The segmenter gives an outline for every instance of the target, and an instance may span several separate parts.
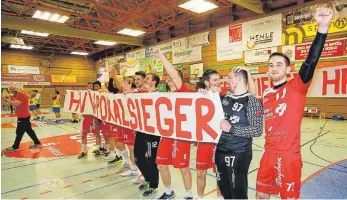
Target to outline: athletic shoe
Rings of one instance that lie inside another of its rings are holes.
[[[104,159],[109,161],[110,160],[114,159],[116,155],[113,153],[108,153],[110,154],[105,154],[105,158]]]
[[[122,173],[121,174],[122,177],[129,177],[138,176],[138,171],[136,170],[128,170]]]
[[[115,156],[117,157],[107,163],[111,164],[121,164],[123,162],[123,158],[121,157]]]
[[[83,152],[82,152],[78,155],[78,159],[80,159],[87,156],[87,153]]]
[[[147,197],[152,195],[156,193],[157,192],[157,188],[149,188],[143,193],[143,197]]]
[[[141,191],[145,190],[149,188],[149,182],[144,181],[139,187],[138,189]]]
[[[175,197],[175,193],[173,190],[170,195],[169,193],[169,195],[164,192],[162,196],[157,199],[173,199]]]
[[[135,185],[142,184],[144,182],[144,178],[141,173],[140,173],[138,177],[133,181],[133,184],[137,184]]]
[[[42,147],[42,145],[40,144],[35,144],[31,146],[29,146],[29,149],[36,149]]]
[[[184,199],[193,199],[193,197],[184,197]]]
[[[130,168],[128,164],[124,164],[119,171],[116,172],[117,174],[122,173],[128,170],[130,170]]]
[[[93,152],[95,156],[97,156],[101,155],[100,150],[94,150]]]
[[[15,151],[19,150],[12,147],[8,147],[10,148],[6,148],[5,151],[10,152],[17,152]]]

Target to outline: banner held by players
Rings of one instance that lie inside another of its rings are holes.
[[[220,123],[224,116],[219,94],[183,93],[150,93],[120,94],[101,93],[92,91],[80,91],[68,90],[65,99],[64,108],[65,112],[73,112],[88,115],[92,115],[101,120],[124,127],[149,134],[189,141],[210,142],[217,143],[221,134]]]

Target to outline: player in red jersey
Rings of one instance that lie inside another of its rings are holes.
[[[166,188],[166,190],[162,196],[158,199],[171,199],[175,197],[175,193],[171,187],[171,175],[168,166],[172,164],[175,168],[179,168],[182,174],[185,190],[186,190],[185,199],[192,199],[192,180],[191,171],[189,167],[190,159],[190,150],[191,142],[162,137],[159,144],[158,150],[158,154],[156,162],[158,166],[163,183]],[[158,49],[152,49],[152,55],[158,57],[163,63],[164,67],[168,74],[168,83],[171,92],[194,92],[188,90],[187,86],[183,83],[183,75],[181,71],[176,70],[173,66]]]
[[[204,192],[206,185],[206,180],[207,170],[211,168],[215,171],[213,159],[215,152],[215,147],[216,147],[214,143],[205,143],[199,142],[197,146],[196,160],[197,178],[197,187],[198,199],[203,199]],[[213,70],[207,69],[203,74],[200,81],[200,88],[210,91],[214,93],[216,92],[221,93],[221,85],[220,77],[217,71]],[[217,186],[217,199],[221,199],[223,198]]]
[[[78,159],[80,159],[86,156],[87,154],[87,134],[91,132],[96,131],[97,130],[92,130],[98,127],[93,128],[93,116],[91,115],[82,115],[81,132],[82,139],[81,140],[82,148],[82,152],[78,155]],[[87,90],[89,91],[93,90],[93,82],[89,82],[87,85]]]
[[[274,84],[274,88],[271,88],[264,91],[263,98],[265,125],[265,151],[261,159],[257,179],[256,188],[257,192],[256,199],[268,199],[271,194],[276,194],[280,193],[281,199],[296,199],[300,197],[301,177],[301,173],[302,163],[300,149],[300,130],[306,97],[318,61],[324,46],[330,24],[333,17],[333,10],[326,8],[318,8],[315,14],[315,18],[319,26],[317,34],[310,49],[308,57],[302,65],[298,74],[292,80],[287,81],[287,75],[291,70],[289,57],[281,53],[274,53],[270,55],[269,62],[269,75]]]

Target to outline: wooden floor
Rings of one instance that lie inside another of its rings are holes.
[[[1,198],[6,199],[95,199],[142,199],[141,193],[137,191],[137,186],[132,183],[132,178],[124,178],[117,174],[120,166],[107,164],[103,157],[94,157],[91,152],[87,158],[78,160],[75,152],[80,151],[80,146],[77,142],[72,145],[67,145],[61,151],[62,155],[70,150],[70,156],[40,158],[17,158],[2,156],[1,161]],[[302,176],[303,185],[301,191],[301,198],[326,198],[335,199],[341,197],[347,199],[347,121],[337,122],[330,120],[304,118],[301,128],[302,132],[301,136],[303,165]],[[62,141],[68,139],[78,141],[78,135],[80,128],[79,124],[74,125],[67,122],[70,118],[70,114],[63,114],[64,122],[59,124],[51,122],[54,117],[52,113],[45,115],[47,123],[35,122],[35,130],[40,139],[47,138],[48,144],[53,137],[58,138],[67,135]],[[253,151],[253,158],[249,172],[249,198],[255,198],[255,183],[260,159],[263,151],[264,137],[254,140]],[[6,115],[6,110],[2,115],[1,144],[3,149],[12,145],[15,135],[16,118]],[[184,192],[181,175],[178,170],[171,168],[172,178],[172,186],[176,193],[176,198],[183,198]],[[205,192],[205,199],[216,199],[215,186],[216,188],[215,176],[211,169],[208,174]],[[196,169],[195,165],[196,147],[191,148],[191,162],[190,166],[193,176],[193,193],[196,197]],[[162,194],[164,185],[160,184],[159,192],[155,195],[149,198],[154,199]],[[24,157],[29,153],[36,154],[25,148],[20,156]],[[23,143],[30,140],[26,134],[23,139]],[[275,199],[279,196],[271,196]],[[27,145],[32,144],[28,141]]]

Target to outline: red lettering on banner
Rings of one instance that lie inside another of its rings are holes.
[[[156,132],[155,131],[154,127],[150,126],[147,125],[147,119],[151,118],[150,117],[149,113],[146,110],[146,106],[153,105],[153,100],[151,99],[141,99],[141,104],[143,113],[144,129],[146,131],[152,133]]]
[[[161,97],[159,98],[158,98],[155,104],[156,115],[157,123],[157,127],[162,136],[166,136],[168,137],[172,136],[173,132],[174,124],[174,120],[169,118],[164,118],[164,123],[169,126],[169,129],[165,130],[161,125],[160,110],[160,105],[165,104],[168,110],[172,111],[172,105],[170,99],[169,99],[165,97]]]
[[[143,130],[141,129],[143,129],[142,125],[141,112],[139,104],[139,100],[137,99],[136,98],[135,102],[137,113],[139,124],[139,129]]]
[[[339,90],[340,86],[339,88],[340,80],[340,70],[335,70],[335,79],[328,80],[328,73],[327,71],[323,71],[323,89],[322,94],[324,97],[327,93],[327,86],[331,84],[334,85],[334,92],[335,94],[339,94],[340,88]]]
[[[107,113],[108,117],[108,121],[114,122],[115,120],[115,118],[111,109],[111,103],[110,99],[107,99],[107,111],[108,115]]]
[[[99,105],[100,110],[101,120],[104,121],[107,119],[107,106],[106,99],[104,95],[103,94],[100,98],[100,107]]]
[[[87,93],[85,92],[83,92],[84,96],[83,101],[82,103],[80,112],[83,113],[84,112],[86,103],[85,104],[87,97]],[[80,91],[80,96],[82,94]]]
[[[122,121],[120,117],[119,107],[116,100],[113,100],[114,109],[115,117],[115,122],[119,124],[122,124]]]
[[[341,69],[342,73],[342,78],[341,82],[342,86],[342,94],[346,94],[347,92],[347,68],[343,68],[345,69]]]
[[[122,125],[128,127],[129,127],[129,121],[126,121],[125,112],[125,110],[122,102],[121,99],[117,99],[119,106],[121,109],[123,122]]]
[[[203,136],[202,132],[203,130],[215,140],[218,136],[218,135],[208,124],[213,118],[215,112],[215,108],[213,104],[213,102],[208,99],[204,98],[199,98],[201,99],[197,99],[195,104],[196,106],[196,137],[197,141],[203,141]],[[206,115],[203,115],[202,111],[202,107],[205,106],[206,106],[208,111],[207,111]]]
[[[88,91],[88,94],[90,101],[93,111],[94,115],[95,113],[95,109],[97,109],[97,106],[95,101],[96,97],[95,93],[92,94],[94,95],[92,99],[92,95],[90,91]]]
[[[191,106],[192,104],[192,99],[182,98],[178,98],[176,99],[175,108],[176,126],[176,137],[179,138],[183,138],[190,139],[192,138],[191,134],[192,133],[188,131],[184,131],[181,129],[182,125],[181,123],[187,120],[186,115],[180,113],[180,107],[183,106]]]
[[[128,98],[127,105],[130,115],[134,120],[133,124],[131,120],[130,123],[130,125],[131,129],[135,129],[137,128],[138,120],[137,122],[137,117],[134,111],[131,110],[136,108],[135,107],[135,106],[132,100],[133,99]],[[131,105],[132,109],[130,107]]]
[[[95,115],[95,111],[96,110],[96,116],[99,117],[99,109],[98,109],[100,106],[100,97],[97,95],[95,95],[95,102],[96,108],[94,111],[94,108],[93,110]]]
[[[70,101],[69,110],[71,110],[73,105],[76,104],[77,104],[75,111],[77,111],[80,105],[80,98],[78,99],[73,98],[75,97],[74,95],[74,91],[70,91]]]

